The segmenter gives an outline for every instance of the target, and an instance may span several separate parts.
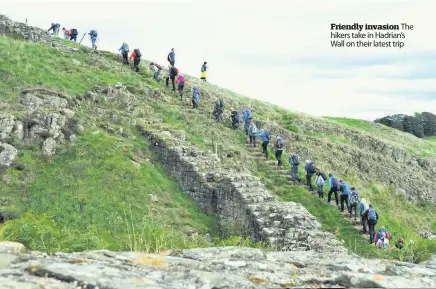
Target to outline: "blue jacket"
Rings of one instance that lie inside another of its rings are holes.
[[[243,112],[243,119],[244,121],[248,121],[250,119],[251,111],[247,109],[246,108]]]
[[[193,101],[196,103],[200,102],[199,101],[200,96],[200,92],[198,88],[194,89],[194,88],[192,89],[193,95]]]
[[[170,58],[174,63],[175,61],[175,52],[173,51],[172,50],[169,54]]]
[[[350,189],[349,185],[347,183],[343,183],[340,188],[340,192],[341,191],[343,195],[349,195]]]
[[[120,51],[123,53],[127,53],[131,50],[129,50],[129,46],[127,45],[122,45],[119,50]]]
[[[263,132],[261,132],[257,134],[254,135],[257,136],[261,137],[262,141],[267,142],[269,142],[269,139],[267,134],[264,130]]]

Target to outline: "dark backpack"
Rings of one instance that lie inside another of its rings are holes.
[[[174,76],[177,76],[178,74],[178,69],[176,68],[173,69]]]
[[[98,36],[98,34],[96,30],[91,30],[90,33],[91,36],[96,37]]]
[[[320,172],[320,174],[324,180],[325,181],[329,180],[328,179],[326,175],[322,172]]]
[[[375,221],[377,220],[376,216],[376,212],[375,209],[371,208],[369,208],[368,211],[368,220]]]
[[[270,141],[271,140],[270,133],[266,131],[265,130],[265,135],[268,141]]]
[[[291,158],[294,165],[296,165],[300,164],[300,157],[296,155],[293,155]]]
[[[358,193],[356,191],[352,191],[351,193],[350,200],[350,205],[352,205],[357,204],[359,199],[358,197]]]
[[[170,54],[168,54],[167,59],[169,61],[171,61]]]
[[[233,111],[233,119],[235,122],[239,122],[240,118],[239,116],[239,112],[237,111]]]
[[[338,188],[339,188],[340,185],[337,178],[332,178],[332,186]]]
[[[202,65],[201,70],[201,72],[204,72],[206,69],[205,65]]]
[[[139,50],[140,49],[134,49],[134,51],[136,55],[137,58],[140,58],[142,56]]]
[[[221,98],[219,101],[220,107],[222,109],[224,109],[224,102]]]
[[[279,138],[277,141],[277,148],[283,148],[284,146],[284,142],[282,138]]]
[[[78,35],[78,33],[77,29],[73,29],[75,28],[71,29],[71,35]]]

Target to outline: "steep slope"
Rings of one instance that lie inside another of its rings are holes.
[[[434,248],[434,242],[421,242],[416,230],[434,231],[434,182],[430,176],[435,167],[432,160],[424,160],[413,154],[412,139],[391,137],[391,129],[385,134],[380,128],[373,136],[371,129],[367,131],[335,124],[324,119],[295,114],[271,105],[244,98],[209,84],[203,84],[194,78],[189,78],[188,83],[202,86],[200,111],[193,111],[189,106],[189,98],[181,102],[152,80],[145,68],[139,76],[125,68],[122,72],[116,55],[104,52],[94,53],[83,47],[71,48],[67,42],[51,40],[38,35],[35,40],[43,40],[59,49],[51,49],[44,44],[32,44],[0,38],[2,79],[2,111],[13,112],[13,118],[8,114],[2,117],[2,141],[20,149],[20,156],[12,165],[16,170],[8,170],[3,177],[9,184],[0,191],[9,203],[4,210],[21,217],[17,220],[6,223],[16,238],[29,234],[20,228],[33,219],[35,231],[40,227],[71,227],[74,237],[74,225],[83,229],[83,223],[98,224],[92,215],[82,223],[71,223],[71,213],[65,213],[63,222],[44,224],[47,220],[32,216],[20,216],[25,208],[39,215],[51,208],[38,202],[48,183],[56,183],[56,168],[66,162],[74,164],[69,168],[62,167],[63,179],[77,170],[86,170],[95,160],[109,157],[95,152],[118,150],[119,156],[109,161],[106,167],[94,167],[101,170],[100,182],[87,190],[92,193],[104,184],[109,190],[91,200],[71,199],[66,196],[65,203],[80,204],[94,204],[100,199],[119,193],[139,178],[144,178],[135,185],[133,191],[139,193],[139,187],[152,187],[161,183],[158,177],[150,177],[147,163],[143,175],[132,174],[133,166],[125,153],[138,160],[134,155],[140,153],[139,159],[154,158],[147,154],[146,140],[139,140],[135,125],[149,126],[162,121],[174,130],[182,130],[191,144],[204,149],[217,149],[221,168],[257,174],[282,201],[294,201],[302,204],[323,224],[324,228],[335,233],[349,249],[365,256],[389,256],[390,252],[378,252],[371,248],[357,230],[334,209],[281,178],[272,179],[272,171],[261,162],[253,166],[253,157],[245,148],[245,137],[242,131],[229,129],[228,120],[224,124],[216,123],[211,119],[212,106],[219,96],[225,100],[227,112],[245,105],[251,106],[260,125],[268,128],[271,132],[285,136],[288,148],[300,152],[302,158],[313,158],[323,169],[345,178],[357,186],[363,195],[370,198],[381,214],[380,223],[396,236],[403,235],[418,242],[421,252],[415,253],[410,260],[416,261],[427,257]],[[48,135],[40,128],[53,123],[53,105],[49,98],[47,106],[35,99],[35,90],[20,90],[30,85],[41,85],[64,93],[68,103],[61,101],[55,116],[64,120],[59,123],[59,136]],[[40,158],[30,153],[33,148],[13,142],[15,135],[21,136],[18,124],[38,124],[27,128],[27,142],[41,146],[45,155],[52,155],[59,144],[78,139],[75,149],[63,149],[55,166],[49,163],[38,172],[36,167],[41,166]],[[168,205],[181,210],[166,220],[160,225],[170,225],[175,228],[192,219],[190,226],[200,230],[207,224],[206,217],[200,213],[195,213],[193,204],[189,206],[190,214],[185,214],[181,209],[187,207],[188,200]],[[84,237],[85,246],[76,248],[67,242],[58,248],[78,250],[84,248],[106,247],[101,243],[89,246],[89,241]],[[46,114],[20,120],[19,115],[29,116],[28,111],[34,109],[35,102]],[[132,195],[131,199],[138,211],[151,207],[149,203],[135,202],[144,195]],[[27,192],[38,197],[36,201],[28,203],[28,198],[17,201],[16,192]],[[93,136],[97,127],[122,137],[121,143],[105,134]],[[72,192],[81,193],[87,185],[71,181]],[[417,141],[417,149],[432,151],[434,144]],[[130,164],[126,171],[113,172],[114,164]],[[119,197],[99,208],[116,207],[120,202]],[[94,85],[119,82],[127,86],[128,94],[122,86]],[[114,173],[118,181],[112,182],[102,173]],[[109,146],[96,146],[97,141],[108,139]],[[50,197],[47,201],[63,208],[63,204]],[[95,231],[85,226],[84,231],[95,237]],[[82,157],[80,165],[72,162],[78,154]],[[167,191],[175,192],[174,187],[161,188],[162,194]],[[401,192],[419,204],[411,202],[396,192]],[[87,146],[96,148],[93,154],[84,150]],[[18,106],[15,97],[19,93],[18,101],[26,105]],[[79,178],[84,182],[89,180],[85,174]],[[162,216],[167,214],[165,208],[159,208]],[[130,221],[141,219],[139,212]],[[129,224],[123,229],[129,237]],[[111,217],[102,213],[101,221]],[[64,197],[56,199],[64,203]],[[27,244],[32,244],[32,240],[26,240]],[[124,212],[121,207],[118,216]],[[173,220],[183,220],[179,224]],[[184,240],[180,235],[176,240]],[[23,34],[14,32],[17,37]],[[178,243],[172,247],[182,246]]]

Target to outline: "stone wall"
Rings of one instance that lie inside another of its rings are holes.
[[[0,36],[6,35],[13,38],[33,42],[47,42],[50,38],[46,31],[42,30],[42,29],[30,26],[24,23],[16,22],[12,21],[6,16],[0,14]]]
[[[230,171],[224,171],[219,168],[219,160],[212,152],[202,151],[191,146],[187,143],[174,132],[154,130],[138,127],[144,136],[148,137],[154,151],[171,176],[176,178],[185,192],[196,201],[200,208],[209,214],[213,214],[226,221],[235,221],[241,228],[241,233],[252,236],[255,240],[262,240],[283,250],[308,250],[337,252],[344,252],[345,250],[331,233],[322,231],[320,223],[300,204],[289,202],[280,202],[268,192],[257,177],[247,174],[243,174]]]

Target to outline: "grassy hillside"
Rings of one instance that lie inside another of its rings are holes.
[[[224,124],[215,122],[211,117],[214,102],[219,96],[225,99],[227,118],[233,108],[239,110],[246,105],[252,107],[257,120],[273,124],[300,135],[322,141],[322,146],[308,149],[328,150],[331,143],[355,147],[348,134],[368,135],[417,155],[432,157],[436,151],[436,143],[418,139],[386,127],[358,120],[331,118],[317,118],[291,112],[273,105],[247,98],[209,84],[201,84],[203,92],[199,112],[190,109],[188,98],[184,102],[154,82],[144,66],[139,76],[126,67],[121,71],[117,57],[109,53],[65,53],[40,44],[27,43],[0,37],[0,98],[9,107],[13,107],[14,99],[19,89],[35,85],[51,88],[73,96],[81,96],[95,85],[121,82],[141,98],[135,105],[140,114],[136,116],[126,111],[122,104],[105,108],[126,119],[162,119],[165,124],[184,131],[187,139],[198,147],[209,149],[216,143],[224,166],[242,171],[251,171],[263,178],[268,187],[284,201],[300,202],[323,224],[324,228],[334,232],[351,251],[370,257],[395,257],[415,261],[424,259],[436,249],[436,242],[424,240],[417,234],[420,229],[436,230],[435,205],[430,203],[412,203],[396,193],[391,187],[364,180],[353,174],[339,175],[358,187],[362,195],[370,199],[380,213],[380,225],[384,225],[394,236],[394,241],[401,235],[414,240],[418,247],[400,252],[375,250],[336,210],[300,188],[282,180],[273,178],[273,173],[262,161],[253,166],[253,160],[245,150],[245,133],[230,128],[228,118]],[[195,206],[180,190],[176,183],[168,177],[148,152],[146,139],[138,138],[120,138],[103,133],[93,134],[103,121],[114,128],[122,128],[131,136],[136,136],[133,121],[110,121],[106,115],[100,117],[91,115],[84,109],[77,114],[88,124],[86,131],[75,144],[65,147],[51,159],[41,157],[39,151],[30,146],[22,146],[18,162],[24,166],[24,170],[10,170],[2,177],[7,186],[0,186],[0,196],[12,201],[3,209],[19,218],[8,222],[0,228],[0,237],[22,241],[32,249],[69,251],[100,248],[119,249],[157,249],[206,245],[205,240],[188,238],[183,232],[197,231],[208,232],[215,221],[198,211]],[[151,89],[161,89],[161,97],[149,97],[145,92]],[[318,164],[327,169],[332,165],[319,159]],[[142,160],[138,170],[130,159]],[[159,201],[153,203],[148,194],[155,194]],[[189,78],[188,85],[201,82]]]

